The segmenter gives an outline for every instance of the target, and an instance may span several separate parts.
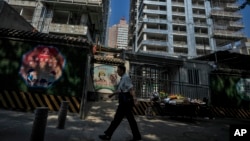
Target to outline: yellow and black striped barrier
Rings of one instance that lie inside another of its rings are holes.
[[[0,108],[10,109],[14,110],[31,111],[35,110],[38,107],[48,107],[50,111],[59,111],[60,107],[62,101],[68,101],[69,103],[69,112],[75,113],[79,113],[80,109],[80,105],[81,101],[80,98],[75,97],[71,96],[66,96],[50,95],[34,93],[25,92],[10,90],[12,91],[3,90],[5,91],[0,91]],[[215,117],[227,117],[236,118],[249,119],[250,117],[250,110],[242,109],[218,107],[211,107],[210,110],[211,114]],[[148,107],[152,107],[153,109],[153,114],[156,115],[161,115],[161,107],[155,105],[154,102],[141,100],[138,105],[133,108],[133,113],[136,115],[145,115],[145,112]]]
[[[133,107],[133,113],[136,115],[145,115],[145,110],[148,108],[146,107],[150,107],[153,105],[149,102],[145,101],[138,101],[138,105]]]
[[[50,111],[59,111],[60,107],[62,101],[68,101],[69,103],[69,112],[75,113],[79,113],[80,109],[80,102],[81,100],[79,98],[70,96],[64,96],[50,95],[33,93],[16,91],[11,91],[3,90],[5,91],[0,91],[0,106],[1,108],[17,110],[29,111],[33,111],[37,107],[48,107]]]
[[[216,117],[220,117],[224,118],[225,117],[232,118],[245,119],[249,119],[250,117],[250,109],[240,109],[234,108],[216,107],[212,107],[211,106],[210,111],[211,116]],[[158,105],[150,101],[145,101],[141,100],[143,101],[137,101],[139,102],[137,106],[133,108],[133,113],[136,115],[145,115],[145,112],[148,107],[152,107],[153,109],[153,114],[156,115],[162,115],[162,113],[164,109]]]
[[[211,107],[211,111],[210,109],[212,115],[215,117],[220,117],[224,118],[225,117],[234,118],[245,119],[249,119],[250,117],[250,109],[239,109],[233,108],[217,107]]]
[[[150,101],[140,100],[139,102],[138,100],[138,105],[133,108],[133,113],[136,115],[145,115],[145,111],[146,111],[148,107],[152,107],[153,109],[153,115],[161,115],[161,111],[160,107],[155,105],[154,103]]]

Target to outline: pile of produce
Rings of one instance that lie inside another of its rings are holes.
[[[183,96],[179,94],[171,94],[167,96],[168,97],[163,99],[164,103],[175,104],[204,104],[206,103],[199,99],[191,99]]]

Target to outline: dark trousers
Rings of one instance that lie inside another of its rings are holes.
[[[121,122],[124,117],[126,117],[129,123],[130,127],[132,131],[133,137],[133,139],[141,139],[141,135],[138,129],[138,127],[136,121],[132,112],[132,108],[134,108],[130,105],[125,103],[120,103],[118,107],[115,115],[113,120],[108,128],[104,133],[109,136],[113,136],[112,135]]]

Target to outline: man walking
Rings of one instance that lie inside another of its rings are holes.
[[[125,73],[126,71],[126,67],[122,65],[119,65],[117,71],[118,75],[122,78],[121,79],[118,85],[117,90],[111,97],[115,94],[119,94],[119,104],[113,120],[110,125],[104,133],[106,134],[102,135],[99,135],[99,138],[103,140],[110,140],[114,132],[121,122],[124,117],[126,117],[129,123],[131,130],[132,130],[133,138],[131,141],[137,141],[141,140],[141,135],[138,129],[138,127],[136,121],[132,112],[133,105],[135,105],[137,104],[137,100],[135,96],[135,92],[134,91],[132,82],[129,76]]]

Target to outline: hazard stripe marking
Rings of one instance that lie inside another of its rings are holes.
[[[60,101],[60,103],[63,101],[61,97],[62,96],[58,96],[58,98]]]
[[[29,104],[28,103],[27,98],[23,92],[20,92],[22,98],[27,107],[27,110],[30,110],[31,108]]]
[[[77,99],[77,97],[64,96],[50,95],[34,93],[24,92],[16,90],[1,90],[0,93],[0,108],[19,109],[21,109],[27,111],[33,110],[38,107],[42,106],[45,107],[45,106],[50,108],[48,109],[55,111],[59,111],[61,102],[64,101],[68,101],[69,103],[69,111],[77,113],[80,109],[80,104],[81,100]],[[233,108],[218,107],[214,106],[215,107],[211,107],[210,111],[214,117],[228,117],[239,118],[243,118],[247,119],[250,118],[250,110]],[[133,108],[133,113],[137,115],[145,115],[145,111],[147,107],[153,107],[153,111],[155,115],[161,114],[161,109],[153,104],[152,102],[148,101],[138,101],[138,105],[134,107]]]
[[[4,91],[4,93],[7,98],[7,99],[10,103],[12,108],[15,108],[15,105],[12,100],[8,92],[6,91]]]
[[[240,109],[239,112],[244,116],[242,117],[247,118],[247,113],[244,113],[244,110]]]
[[[0,100],[2,103],[4,107],[4,108],[8,108],[8,107],[2,95],[4,94],[0,93]]]
[[[76,113],[80,111],[80,101],[75,97],[58,96],[54,95],[49,95],[37,93],[33,93],[18,91],[13,90],[13,91],[2,90],[0,93],[0,107],[12,109],[19,109],[27,111],[33,110],[37,108],[38,107],[48,107],[50,110],[55,111],[59,111],[60,109],[60,105],[62,101],[66,101],[66,99],[69,103],[69,112],[74,112]]]
[[[53,95],[49,95],[55,105],[58,110],[60,107],[55,99]]]
[[[35,103],[31,94],[30,93],[26,93],[28,94],[28,98],[30,98],[27,100],[30,100],[33,106],[33,107],[37,107],[36,103]]]
[[[23,109],[23,106],[18,97],[16,92],[14,91],[12,91],[13,94],[15,99],[17,102],[18,106],[22,109]]]
[[[41,100],[38,94],[35,94],[35,96],[40,106],[45,107],[45,106]]]
[[[80,108],[80,104],[75,97],[72,97],[73,101],[76,105],[78,109]]]
[[[67,96],[66,99],[69,103],[69,105],[73,112],[76,113],[77,112],[73,106],[69,98]]]
[[[47,95],[43,95],[43,99],[44,98],[47,105],[50,110],[54,111],[54,110],[50,102],[47,97]]]

